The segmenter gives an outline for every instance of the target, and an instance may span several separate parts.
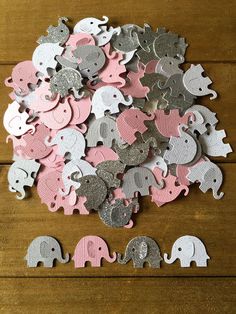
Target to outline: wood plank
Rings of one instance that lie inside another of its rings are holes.
[[[126,279],[122,278],[116,279],[112,278],[100,279],[95,278],[87,279],[77,279],[73,278],[65,279],[58,278],[16,279],[5,279],[0,279],[0,287],[1,297],[0,307],[1,313],[32,313],[32,308],[35,313],[48,313],[52,314],[57,313],[132,313],[186,313],[190,314],[195,313],[235,313],[236,300],[235,296],[236,288],[236,279],[226,278],[193,278],[189,279],[183,278],[161,278],[155,279],[133,278]]]
[[[226,131],[228,136],[225,142],[229,142],[232,146],[234,151],[236,150],[236,135],[235,112],[236,94],[232,92],[234,89],[236,82],[236,64],[229,64],[223,63],[217,64],[207,63],[203,63],[204,68],[206,69],[206,73],[211,77],[214,82],[213,87],[219,94],[219,98],[211,102],[208,97],[201,98],[198,103],[205,105],[213,111],[217,112],[217,116],[219,120],[218,129],[224,128]],[[8,103],[11,101],[8,95],[12,89],[6,87],[3,83],[5,78],[11,75],[11,73],[13,66],[9,65],[2,65],[0,68],[0,116],[1,122]],[[0,126],[0,163],[7,163],[11,162],[12,154],[12,143],[10,140],[8,145],[6,145],[5,141],[7,134],[2,124]],[[236,162],[236,153],[230,153],[227,158],[221,157],[211,159],[220,162]],[[187,64],[188,68],[191,65]]]
[[[6,178],[8,167],[1,166],[0,181],[1,200],[0,205],[0,276],[109,276],[217,276],[236,276],[236,253],[235,249],[236,245],[236,214],[235,210],[236,196],[235,190],[236,182],[236,164],[220,164],[226,178],[222,189],[226,194],[221,201],[214,200],[210,192],[204,194],[195,186],[191,187],[188,197],[183,197],[171,203],[159,208],[154,204],[150,202],[148,196],[142,199],[140,212],[134,217],[135,227],[131,229],[111,229],[103,224],[96,213],[86,216],[75,215],[71,216],[64,216],[63,211],[52,213],[48,211],[46,206],[41,204],[35,190],[33,192],[33,197],[21,201],[15,200],[15,195],[8,192]],[[162,253],[171,251],[172,245],[177,238],[185,234],[195,235],[202,239],[206,245],[210,259],[208,268],[180,268],[179,263],[169,265],[162,263],[162,269],[134,269],[131,263],[124,265],[116,263],[110,264],[105,261],[102,268],[87,267],[83,269],[74,269],[73,261],[68,264],[58,264],[54,269],[48,269],[41,267],[34,269],[28,269],[23,259],[29,244],[37,235],[51,235],[57,238],[63,245],[64,252],[68,252],[72,254],[77,243],[82,237],[91,234],[103,237],[109,244],[111,252],[115,251],[123,253],[127,244],[131,238],[140,235],[152,236],[159,243]]]
[[[57,20],[57,16],[66,16],[70,17],[72,21],[69,25],[73,26],[79,20],[85,17],[91,16],[91,9],[93,16],[100,18],[104,15],[110,16],[110,23],[114,25],[120,25],[130,23],[134,23],[142,25],[145,22],[150,24],[154,29],[158,26],[164,26],[170,30],[186,37],[190,46],[187,53],[187,60],[216,61],[230,61],[235,60],[236,45],[235,40],[235,30],[236,22],[235,18],[236,8],[236,3],[232,0],[225,2],[223,6],[220,1],[193,0],[189,1],[183,0],[177,1],[173,0],[169,1],[162,0],[160,1],[146,0],[145,2],[129,0],[125,1],[114,1],[104,0],[102,1],[94,0],[89,3],[84,0],[79,1],[75,0],[71,0],[69,5],[65,5],[65,1],[61,0],[44,0],[34,1],[30,3],[26,0],[14,0],[14,5],[9,5],[9,0],[1,0],[0,5],[1,18],[0,19],[0,40],[1,44],[0,51],[0,62],[25,60],[30,58],[35,47],[37,38],[46,31],[47,27],[51,24],[56,24]]]

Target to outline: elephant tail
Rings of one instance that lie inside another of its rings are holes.
[[[163,255],[165,263],[170,264],[171,264],[177,259],[173,257],[168,258],[168,254],[167,253],[163,253],[165,254]]]

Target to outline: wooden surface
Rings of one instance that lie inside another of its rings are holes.
[[[6,177],[12,154],[11,144],[5,144],[6,133],[1,124],[0,129],[0,307],[0,313],[179,313],[235,313],[236,303],[236,232],[236,192],[236,153],[231,154],[228,158],[214,158],[223,171],[225,179],[222,189],[225,193],[225,197],[219,201],[214,200],[211,193],[202,194],[197,186],[192,187],[188,197],[182,197],[168,205],[158,208],[146,197],[142,199],[140,212],[135,218],[135,227],[131,229],[113,230],[103,225],[95,213],[87,217],[78,215],[64,216],[62,211],[51,214],[40,201],[34,189],[30,199],[19,201],[8,191]],[[52,1],[0,0],[0,114],[1,118],[9,101],[8,94],[10,90],[3,85],[4,78],[10,76],[13,65],[22,60],[30,59],[38,37],[45,32],[48,25],[55,24],[58,16],[69,16],[72,20],[71,25],[81,18],[88,16],[95,16],[99,18],[103,15],[109,16],[112,24],[136,23],[142,25],[145,21],[154,27],[163,26],[185,37],[189,44],[186,61],[190,63],[201,62],[214,83],[212,87],[218,92],[220,97],[215,102],[203,97],[200,102],[216,112],[220,123],[218,129],[225,128],[231,145],[236,150],[235,106],[236,102],[235,88],[236,80],[235,48],[236,6],[235,1],[188,1],[184,0],[174,1],[130,1],[76,1]],[[23,258],[29,243],[35,236],[47,234],[57,237],[62,243],[64,251],[72,253],[77,242],[82,237],[89,234],[102,236],[109,244],[111,251],[123,252],[128,241],[133,237],[139,235],[148,235],[156,239],[160,246],[162,253],[169,252],[174,241],[181,235],[190,234],[199,236],[204,242],[211,257],[208,268],[197,268],[181,269],[178,262],[171,265],[163,264],[161,269],[154,270],[146,267],[140,270],[134,269],[131,264],[124,265],[104,263],[104,267],[99,269],[88,267],[84,269],[74,269],[72,262],[66,265],[59,264],[51,270],[40,267],[36,269],[27,269]]]

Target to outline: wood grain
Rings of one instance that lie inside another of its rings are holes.
[[[62,16],[66,16],[70,17],[72,27],[79,20],[85,17],[92,16],[100,18],[104,15],[109,16],[111,25],[120,25],[129,23],[133,23],[143,25],[144,22],[149,23],[154,29],[159,26],[164,26],[170,30],[182,36],[186,37],[190,46],[187,52],[187,60],[216,61],[230,61],[235,60],[236,44],[234,35],[236,23],[235,17],[236,5],[235,1],[231,0],[227,1],[227,4],[223,5],[221,1],[213,1],[209,0],[203,1],[193,0],[189,1],[181,0],[177,1],[173,0],[169,1],[163,0],[158,1],[146,0],[145,2],[132,0],[113,1],[107,0],[100,1],[94,0],[90,3],[84,0],[80,1],[70,1],[67,6],[63,0],[40,0],[36,1],[16,0],[9,5],[9,0],[1,0],[0,5],[0,40],[1,44],[0,57],[1,62],[26,60],[31,58],[33,50],[36,46],[36,41],[40,35],[45,33],[48,26],[57,23],[57,17]]]
[[[135,216],[135,227],[131,229],[115,229],[109,228],[102,223],[96,213],[86,216],[77,215],[69,216],[64,216],[63,211],[53,213],[49,212],[46,206],[42,205],[34,189],[31,198],[20,201],[16,200],[14,194],[8,192],[6,181],[7,167],[1,166],[0,185],[1,194],[0,213],[0,276],[168,276],[172,275],[179,276],[236,276],[236,266],[235,262],[236,256],[236,235],[234,231],[236,227],[236,215],[235,211],[236,195],[234,191],[236,183],[236,164],[221,164],[225,177],[225,182],[222,189],[226,193],[221,201],[214,200],[210,192],[205,194],[200,191],[197,186],[193,186],[188,197],[183,197],[171,203],[159,208],[146,197],[141,200],[141,212]],[[47,269],[40,267],[33,269],[28,269],[24,260],[27,248],[32,239],[40,235],[52,235],[62,242],[64,251],[73,254],[77,242],[85,235],[97,235],[102,237],[108,242],[111,252],[115,251],[123,253],[127,244],[131,238],[140,235],[152,236],[159,243],[162,253],[171,251],[172,245],[177,238],[185,234],[195,235],[202,239],[206,245],[210,259],[208,268],[200,268],[194,267],[187,269],[181,268],[178,262],[171,265],[163,263],[161,269],[152,269],[147,267],[138,270],[133,268],[132,263],[121,265],[117,263],[111,264],[103,262],[104,267],[100,268],[87,267],[83,269],[74,269],[73,261],[68,264],[58,264],[54,269]]]
[[[198,104],[203,104],[213,111],[216,112],[219,122],[217,129],[225,129],[228,136],[225,140],[226,144],[228,141],[232,146],[233,150],[236,151],[236,132],[235,115],[236,93],[233,92],[236,84],[236,64],[231,64],[221,63],[217,64],[209,63],[203,63],[203,67],[206,69],[206,73],[211,77],[214,82],[211,87],[218,92],[219,96],[216,100],[211,101],[208,97],[199,98]],[[0,116],[2,121],[2,119],[7,106],[11,101],[8,95],[11,91],[11,89],[6,87],[3,83],[5,78],[11,75],[11,73],[13,66],[9,65],[2,65],[0,68]],[[2,124],[0,126],[0,163],[9,163],[12,159],[12,143],[10,139],[8,146],[5,141],[7,134]],[[236,153],[230,153],[227,158],[222,157],[216,158],[211,158],[212,160],[222,162],[236,162]],[[190,66],[188,63],[186,67]]]
[[[46,314],[63,313],[78,313],[85,314],[104,313],[163,313],[174,314],[179,313],[183,314],[204,313],[220,314],[224,313],[231,314],[235,313],[236,301],[235,295],[236,279],[224,278],[192,278],[191,280],[184,278],[164,278],[152,279],[132,278],[126,279],[122,278],[116,279],[112,278],[102,279],[93,278],[89,279],[77,279],[71,278],[67,279],[43,278],[31,279],[0,279],[0,309],[1,313],[42,313]]]

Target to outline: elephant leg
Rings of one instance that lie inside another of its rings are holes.
[[[156,259],[157,260],[151,260],[153,261],[148,260],[149,266],[152,268],[160,268],[160,260]]]
[[[77,260],[76,258],[74,266],[76,268],[84,268],[85,266],[85,261],[81,260]]]
[[[38,263],[38,260],[30,259],[31,260],[27,260],[27,267],[37,267]]]
[[[53,267],[53,259],[48,259],[44,261],[44,267],[49,268]]]
[[[94,267],[100,267],[101,265],[101,260],[99,259],[93,259],[95,260],[91,260],[91,266]]]
[[[199,260],[195,260],[196,266],[199,267],[207,267],[207,259],[203,259]]]
[[[134,268],[143,268],[144,261],[143,261],[138,258],[137,259],[133,259],[133,262]]]
[[[191,260],[187,260],[189,261],[181,259],[180,260],[181,267],[184,267],[182,268],[186,267],[190,267]]]

